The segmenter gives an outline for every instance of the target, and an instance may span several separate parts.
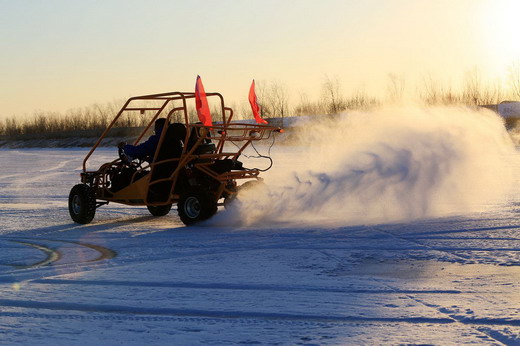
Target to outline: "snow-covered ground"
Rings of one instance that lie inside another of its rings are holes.
[[[330,191],[330,185],[352,192],[381,188],[370,181],[372,175],[358,176],[368,172],[366,160],[362,160],[365,170],[352,170],[356,175],[336,175],[334,168],[317,174],[306,172],[302,151],[299,146],[274,146],[275,167],[265,175],[268,186],[286,184],[269,193],[285,205],[285,209],[273,202],[269,206],[260,198],[237,214],[221,211],[214,220],[196,227],[184,227],[173,210],[167,217],[154,218],[145,209],[111,204],[100,208],[90,225],[75,225],[68,216],[67,199],[70,188],[77,183],[85,149],[50,149],[0,150],[0,344],[78,345],[83,344],[159,345],[212,344],[444,344],[520,344],[520,241],[518,180],[520,169],[515,152],[501,158],[503,164],[514,172],[504,198],[487,199],[477,194],[472,205],[449,214],[438,205],[459,202],[445,198],[445,188],[461,195],[457,184],[440,184],[442,191],[423,188],[441,175],[452,176],[457,167],[428,176],[425,183],[416,176],[425,173],[409,164],[403,177],[401,155],[389,155],[387,147],[381,157],[395,157],[399,165],[382,169],[385,186],[395,183],[395,189],[371,194],[368,200],[357,196],[355,202],[378,206],[341,217],[342,203],[349,204]],[[93,166],[116,156],[115,149],[102,149]],[[404,188],[410,192],[391,202],[388,195],[399,193]],[[296,167],[293,179],[280,177],[277,172],[287,172]],[[435,207],[427,203],[424,193],[435,195]],[[401,212],[415,204],[424,206],[410,214]],[[273,204],[286,217],[273,217]],[[472,161],[460,151],[456,160]],[[321,186],[309,189],[316,175]],[[294,181],[308,188],[294,190]],[[476,177],[463,170],[470,181]],[[332,199],[338,208],[326,204]],[[304,201],[293,205],[288,200]]]

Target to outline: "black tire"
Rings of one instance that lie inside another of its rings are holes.
[[[199,189],[188,191],[182,194],[177,204],[178,214],[181,220],[184,224],[189,226],[201,221],[207,220],[217,212],[217,202],[211,193]]]
[[[73,187],[69,195],[69,212],[72,219],[74,222],[82,224],[87,224],[91,222],[94,217],[96,209],[96,199],[93,191],[88,185],[84,184],[78,184]]]
[[[170,211],[172,206],[172,204],[168,204],[170,205],[158,206],[147,206],[148,211],[154,216],[158,217],[167,215]]]

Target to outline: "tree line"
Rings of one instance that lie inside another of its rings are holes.
[[[414,101],[426,105],[462,105],[471,106],[491,104],[497,104],[505,100],[520,101],[520,61],[509,66],[507,84],[485,82],[477,68],[467,71],[460,87],[455,88],[448,84],[443,84],[430,75],[424,77],[414,91],[409,89],[405,76],[391,73],[387,75],[386,95],[383,99],[369,96],[362,88],[347,95],[342,92],[341,81],[338,77],[324,76],[321,86],[321,93],[317,100],[312,100],[306,93],[300,93],[296,102],[291,106],[289,88],[281,81],[257,81],[257,95],[261,108],[262,116],[266,118],[311,115],[336,114],[350,110],[364,110],[384,104],[397,104],[406,102],[405,98],[412,96]],[[97,104],[82,108],[70,110],[64,113],[38,111],[29,117],[19,120],[12,116],[0,121],[0,135],[11,137],[48,133],[84,130],[96,130],[103,131],[119,110],[124,100],[102,104]],[[147,124],[149,118],[145,115],[132,116],[125,114],[115,126],[122,127],[140,127]],[[234,119],[239,120],[252,117],[248,103],[232,104],[235,111]],[[196,121],[196,112],[190,108],[189,116],[192,121]],[[220,112],[215,108],[214,113]]]

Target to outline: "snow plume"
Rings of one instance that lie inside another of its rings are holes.
[[[272,170],[265,174],[265,185],[239,192],[239,203],[213,220],[219,224],[235,221],[242,225],[259,225],[272,223],[346,225],[395,222],[480,211],[500,202],[512,182],[512,173],[504,156],[513,154],[514,147],[499,117],[486,110],[477,111],[464,108],[416,108],[384,109],[371,112],[354,112],[334,117],[318,117],[300,121],[292,134],[297,145],[278,146],[280,154],[274,155],[275,164]]]
[[[515,126],[516,127],[514,127],[508,131],[511,137],[513,142],[516,146],[520,146],[520,128]]]

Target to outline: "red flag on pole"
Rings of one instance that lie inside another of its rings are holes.
[[[257,102],[257,99],[255,91],[255,83],[253,79],[253,81],[250,88],[249,95],[249,100],[253,113],[255,119],[257,123],[262,124],[267,124],[268,122],[260,117],[260,107]]]
[[[197,76],[196,84],[195,88],[196,108],[199,119],[204,126],[212,126],[212,119],[205,92],[200,76]]]

